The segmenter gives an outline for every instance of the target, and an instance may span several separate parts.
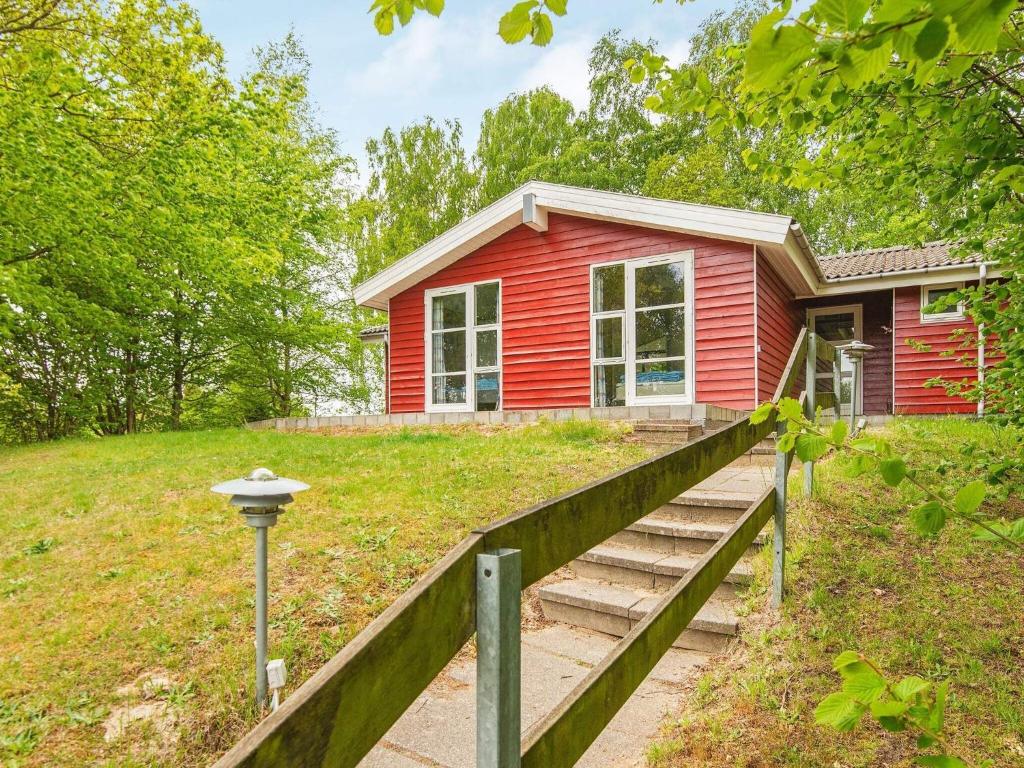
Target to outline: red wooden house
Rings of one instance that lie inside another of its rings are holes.
[[[772,394],[801,325],[836,343],[859,339],[875,347],[865,360],[859,410],[867,414],[973,412],[977,406],[924,383],[930,379],[969,380],[979,376],[978,355],[973,325],[957,309],[930,315],[924,308],[945,292],[994,275],[982,258],[960,261],[942,244],[880,249],[827,257],[814,254],[798,223],[789,217],[530,182],[388,267],[356,288],[358,303],[388,312],[389,324],[367,335],[386,342],[386,411],[391,414],[706,404],[747,411]],[[967,332],[959,339],[950,338],[959,328]]]

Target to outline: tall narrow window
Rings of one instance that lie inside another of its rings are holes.
[[[473,285],[431,290],[426,293],[426,307],[429,332],[427,358],[428,366],[427,410],[496,410],[500,407],[501,353],[500,326],[500,287],[497,281]]]
[[[626,380],[624,325],[625,321],[625,268],[623,264],[595,267],[593,272],[592,319],[592,355],[593,401],[595,407],[625,406],[626,400],[625,386]]]

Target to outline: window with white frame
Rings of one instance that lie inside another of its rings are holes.
[[[952,303],[952,299],[946,298],[964,289],[964,282],[958,282],[938,285],[921,286],[921,322],[944,322],[964,319],[964,306],[963,302]]]
[[[625,383],[626,366],[625,353],[625,264],[618,264],[594,267],[592,276],[591,323],[592,352],[593,406],[598,407],[622,406],[626,404]]]
[[[426,313],[428,386],[426,396],[427,411],[490,411],[500,409],[501,396],[500,282],[490,282],[428,290],[425,295]]]

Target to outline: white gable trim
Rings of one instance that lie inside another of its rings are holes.
[[[524,223],[538,231],[546,230],[548,213],[553,212],[582,217],[766,246],[766,253],[779,256],[790,262],[779,271],[798,293],[815,291],[819,281],[813,256],[798,227],[790,217],[612,193],[540,182],[528,182],[361,284],[354,290],[357,304],[385,310],[389,299],[433,274],[515,227]]]

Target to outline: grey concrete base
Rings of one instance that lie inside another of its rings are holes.
[[[690,421],[697,424],[730,422],[742,416],[744,412],[709,404],[638,406],[603,408],[574,408],[496,411],[487,412],[406,413],[269,419],[246,424],[249,429],[271,429],[279,431],[298,431],[350,427],[419,426],[442,424],[523,424],[541,421],[596,420],[632,421],[644,422],[653,420]]]
[[[376,747],[360,764],[360,768],[472,768],[475,764],[475,661],[458,658],[430,685]],[[706,658],[703,654],[674,650],[668,653],[577,764],[583,768],[639,768],[645,764],[646,746],[656,734],[664,717],[677,711],[685,695],[681,685],[694,679]],[[524,732],[556,706],[591,669],[613,649],[616,639],[579,629],[557,625],[523,633],[522,644],[522,724]]]

